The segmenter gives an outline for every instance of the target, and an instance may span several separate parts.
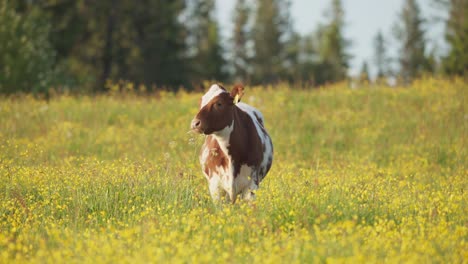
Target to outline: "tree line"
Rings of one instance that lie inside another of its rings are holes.
[[[62,89],[75,89],[90,92],[104,91],[109,84],[125,80],[144,86],[147,90],[184,88],[192,89],[202,86],[205,80],[214,80],[223,82],[240,81],[251,84],[269,84],[284,81],[309,87],[346,80],[351,56],[349,49],[351,42],[344,34],[346,23],[341,0],[332,0],[326,12],[326,19],[311,34],[301,35],[295,31],[290,11],[291,2],[287,0],[237,0],[232,15],[233,29],[227,42],[223,42],[215,12],[215,0],[142,0],[137,2],[126,0],[36,0],[0,0],[0,93],[29,92],[46,92],[49,88]],[[427,21],[422,16],[416,0],[406,0],[398,18],[394,36],[400,47],[397,67],[393,67],[387,51],[388,36],[378,32],[374,40],[375,54],[372,64],[377,70],[378,78],[396,77],[404,83],[425,73],[440,73],[467,76],[468,62],[468,19],[466,15],[468,8],[468,0],[432,0],[448,13],[445,37],[450,49],[447,55],[439,59],[426,48],[427,40],[424,26]],[[361,78],[368,79],[368,65],[364,63]]]

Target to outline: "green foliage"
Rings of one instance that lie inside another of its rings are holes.
[[[142,0],[137,4],[129,0],[74,1],[64,0],[20,0],[14,1],[0,0],[0,93],[31,92],[47,92],[50,88],[61,89],[75,88],[85,92],[107,91],[113,84],[128,81],[149,90],[160,89],[178,90],[181,86],[190,89],[201,86],[205,80],[223,81],[238,80],[254,84],[270,84],[286,81],[298,87],[313,87],[346,79],[351,57],[348,50],[352,42],[345,37],[346,22],[341,0],[331,0],[323,23],[318,26],[316,31],[302,36],[294,31],[290,0],[258,0],[254,1],[238,0],[233,15],[234,28],[230,40],[224,45],[215,13],[217,0]],[[450,47],[448,55],[440,58],[426,50],[425,23],[415,0],[407,0],[399,16],[396,34],[401,48],[398,57],[400,77],[407,83],[414,78],[441,69],[449,75],[466,76],[468,47],[466,12],[468,5],[466,0],[432,0],[441,4],[449,14],[446,26],[446,39]],[[374,58],[378,79],[393,75],[385,44],[387,40],[379,31],[374,40]]]
[[[14,5],[9,0],[0,0],[0,93],[29,92],[40,93],[46,93],[54,83],[55,77],[55,72],[54,68],[56,53],[48,40],[51,27],[47,19],[41,11],[37,8],[21,13],[17,12]]]
[[[362,64],[360,73],[359,78],[360,82],[364,83],[369,82],[370,75],[369,72],[368,65],[366,61],[365,60]]]
[[[467,18],[468,10],[468,1],[464,0],[451,0],[449,6],[449,17],[446,23],[446,39],[450,46],[449,54],[443,59],[443,67],[445,72],[452,75],[456,75],[468,77],[468,16]]]
[[[114,42],[119,43],[119,40],[129,40],[129,46],[123,45],[119,48],[128,51],[135,55],[135,61],[130,61],[122,71],[114,75],[112,79],[119,79],[123,77],[131,81],[140,82],[142,79],[148,87],[155,85],[163,86],[174,89],[184,86],[188,86],[190,79],[190,75],[189,61],[186,53],[187,45],[185,40],[187,34],[186,29],[179,17],[185,10],[185,1],[181,0],[169,1],[161,0],[153,1],[155,0],[136,4],[132,1],[126,2],[127,12],[131,13],[130,19],[125,26],[129,26],[128,31],[115,38]],[[124,73],[127,70],[133,74],[127,77]],[[121,52],[116,52],[115,57],[120,58]],[[126,17],[125,13],[122,13],[122,18]],[[131,50],[132,46],[135,50]]]
[[[377,69],[377,73],[376,75],[377,79],[383,78],[390,73],[389,62],[389,60],[387,52],[386,40],[383,35],[382,31],[379,30],[375,37],[374,38],[374,63]]]
[[[251,59],[251,55],[249,55],[249,50],[248,45],[251,35],[249,24],[251,15],[251,8],[247,4],[245,0],[238,0],[235,7],[234,12],[234,17],[233,21],[234,25],[231,42],[232,44],[232,56],[231,60],[233,69],[233,75],[234,79],[239,79],[244,82],[250,79],[250,75],[252,70],[250,66]]]
[[[256,8],[255,20],[252,31],[254,45],[253,72],[252,81],[255,83],[272,83],[280,81],[283,70],[283,63],[285,47],[284,38],[288,32],[289,14],[288,8],[283,8],[289,4],[283,0],[258,0]]]
[[[346,52],[350,44],[349,41],[344,36],[344,28],[345,24],[344,17],[344,11],[342,5],[341,0],[334,0],[331,5],[328,16],[330,17],[330,21],[318,31],[318,37],[320,40],[320,44],[318,48],[320,58],[322,63],[322,67],[326,67],[324,71],[329,71],[329,76],[325,80],[329,82],[334,82],[344,80],[347,76],[347,71],[349,64],[350,55]]]
[[[193,6],[190,11],[191,15],[189,29],[189,41],[194,54],[191,55],[192,73],[191,80],[192,82],[201,83],[205,80],[213,80],[222,81],[226,80],[226,63],[223,54],[223,49],[221,45],[221,40],[218,25],[214,15],[215,7],[215,0],[192,0],[191,3]]]
[[[145,84],[150,89],[155,85],[163,87],[176,88],[182,85],[188,85],[189,71],[187,66],[186,47],[185,39],[186,35],[185,28],[179,17],[185,9],[185,1],[178,0],[169,2],[160,0],[141,1],[137,4],[131,1],[121,0],[89,1],[51,1],[46,0],[34,2],[24,1],[26,6],[30,8],[40,8],[44,11],[54,24],[50,39],[58,54],[58,61],[76,80],[80,85],[80,89],[90,91],[99,91],[104,89],[107,80],[117,81],[122,79]]]
[[[423,27],[425,20],[422,18],[419,7],[416,0],[409,0],[406,1],[398,18],[398,23],[395,24],[395,35],[400,43],[399,62],[399,74],[405,83],[409,83],[412,79],[420,76],[425,72],[430,71],[433,66],[429,64],[430,60],[426,56],[426,46],[425,33]]]
[[[264,84],[284,81],[305,87],[343,80],[346,76],[350,57],[347,52],[350,43],[344,36],[344,11],[341,5],[341,1],[334,1],[330,8],[330,19],[326,25],[322,25],[315,34],[302,36],[294,31],[290,16],[290,1],[266,1],[260,0],[256,2],[255,19],[252,28],[248,27],[248,14],[249,6],[243,1],[238,1],[235,11],[234,46],[234,75],[251,76],[251,81],[256,84],[262,83]],[[248,44],[251,39],[253,43],[253,51],[248,50]],[[251,62],[251,68],[246,62]],[[250,33],[251,38],[247,38]]]
[[[287,57],[289,64],[285,71],[289,74],[289,82],[299,82],[303,84],[307,87],[311,85],[322,85],[326,83],[342,81],[347,77],[347,72],[349,65],[350,56],[347,51],[350,45],[350,41],[344,37],[344,11],[341,4],[341,1],[337,0],[332,2],[326,13],[327,20],[326,24],[319,25],[317,31],[305,36],[299,36],[293,33],[293,36],[287,44]]]
[[[284,68],[282,74],[282,79],[287,80],[291,83],[304,81],[304,76],[306,80],[308,78],[301,74],[304,68],[302,64],[302,58],[305,54],[305,50],[303,44],[303,40],[301,36],[296,32],[292,32],[291,36],[285,44],[284,59],[283,64]]]

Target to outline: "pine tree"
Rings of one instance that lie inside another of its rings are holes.
[[[79,89],[102,90],[107,79],[116,81],[122,79],[145,84],[150,88],[154,85],[173,88],[188,84],[188,66],[187,68],[185,26],[180,22],[181,15],[185,9],[185,0],[168,1],[162,0],[141,0],[137,5],[131,0],[72,1],[43,0],[39,1],[17,0],[24,6],[32,6],[37,7],[44,11],[51,20],[53,27],[51,31],[50,38],[52,45],[57,52],[57,63],[65,69],[78,83]]]
[[[116,54],[126,54],[122,64],[126,67],[122,69],[131,72],[130,80],[138,81],[143,80],[150,87],[153,85],[166,87],[175,89],[180,86],[188,84],[189,74],[188,60],[186,54],[186,29],[180,20],[180,16],[185,10],[185,0],[174,0],[170,1],[160,0],[147,0],[136,5],[133,1],[126,1],[126,7],[122,11],[128,10],[133,13],[128,19],[129,27],[122,21],[121,28],[118,35],[115,39],[116,42],[121,43]],[[120,70],[120,75],[124,76],[125,72]],[[124,46],[126,43],[129,47]]]
[[[342,6],[341,0],[334,0],[327,15],[331,18],[328,24],[320,27],[318,31],[318,36],[320,39],[319,53],[322,61],[321,66],[323,73],[327,72],[325,76],[322,76],[317,79],[323,79],[327,81],[339,81],[345,79],[347,76],[347,71],[349,64],[350,55],[346,51],[350,43],[344,36],[344,10]]]
[[[425,54],[426,50],[425,41],[425,33],[423,29],[424,20],[421,16],[419,7],[416,0],[407,0],[404,5],[398,20],[402,22],[396,24],[395,29],[395,34],[400,43],[401,46],[399,54],[400,76],[405,83],[406,83],[419,76],[430,68],[430,66]]]
[[[301,37],[300,52],[298,60],[299,62],[299,66],[300,80],[304,87],[311,87],[315,85],[323,84],[326,80],[321,79],[324,74],[321,70],[321,59],[318,53],[317,48],[320,42],[317,38],[315,34],[312,33],[305,36]]]
[[[215,4],[215,0],[192,0],[193,9],[192,12],[191,24],[193,25],[190,29],[191,36],[190,37],[193,50],[192,61],[193,81],[198,82],[205,80],[213,80],[222,81],[226,79],[226,63],[223,54],[217,21],[216,21],[214,16]]]
[[[359,78],[360,82],[363,83],[368,83],[370,81],[369,76],[369,71],[367,61],[364,61],[362,64],[360,73]]]
[[[302,78],[301,74],[302,70],[302,65],[301,58],[304,52],[303,44],[303,40],[301,36],[296,32],[292,32],[292,33],[287,42],[285,43],[284,68],[282,75],[282,80],[287,80],[291,83],[295,83],[302,82]]]
[[[283,46],[283,50],[280,55],[282,64],[281,63],[282,70],[280,75],[281,79],[290,83],[296,83],[300,82],[300,74],[302,66],[301,57],[304,51],[303,39],[301,35],[294,30],[293,23],[290,12],[291,1],[282,1],[280,5],[281,14],[283,22],[282,28],[283,34],[282,38]]]
[[[377,71],[377,75],[376,76],[377,80],[380,79],[384,78],[389,72],[389,60],[387,54],[387,49],[384,38],[383,33],[379,30],[375,37],[374,38],[374,63],[376,67]]]
[[[285,46],[283,38],[287,32],[289,3],[281,0],[258,0],[256,8],[255,22],[253,28],[254,53],[253,64],[253,83],[270,83],[280,81],[283,68],[282,59],[284,55],[284,48]]]
[[[445,36],[446,40],[450,46],[449,54],[443,59],[443,66],[445,73],[463,76],[468,78],[468,0],[450,0],[449,11],[449,18],[446,24],[446,32]]]
[[[251,9],[247,4],[245,0],[238,0],[235,7],[233,20],[234,24],[232,42],[232,54],[233,74],[234,78],[239,79],[244,82],[249,79],[249,75],[251,71],[250,66],[251,57],[249,54],[249,50],[248,45],[250,36],[250,31],[249,24]]]

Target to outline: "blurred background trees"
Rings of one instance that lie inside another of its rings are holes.
[[[289,16],[288,9],[289,2],[282,0],[258,0],[255,16],[255,21],[252,30],[252,34],[254,46],[253,69],[253,74],[252,81],[255,83],[272,83],[280,81],[281,75],[284,71],[282,63],[285,55],[285,44],[288,31]]]
[[[16,10],[23,7],[3,0],[0,3],[0,93],[11,93],[19,91],[28,92],[38,92],[47,88],[53,84],[55,72],[54,67],[56,60],[57,54],[52,45],[50,39],[51,28],[50,23],[45,15],[37,8],[33,8],[23,15]]]
[[[231,40],[230,38],[231,58],[232,74],[237,81],[245,82],[250,81],[250,77],[252,69],[250,65],[252,57],[251,44],[250,28],[251,22],[251,15],[252,9],[246,2],[246,0],[238,0],[235,5],[233,17],[233,26],[234,24]]]
[[[449,13],[448,19],[446,22],[446,40],[450,46],[450,50],[447,56],[443,58],[443,68],[446,74],[454,74],[468,77],[468,0],[450,0],[447,2],[443,2]]]
[[[390,60],[388,56],[387,46],[386,44],[386,40],[381,30],[379,30],[374,38],[374,55],[373,59],[377,73],[376,74],[376,78],[377,80],[381,80],[387,77],[390,73],[389,64],[390,66]]]
[[[330,1],[323,24],[319,25],[316,31],[303,35],[296,32],[290,12],[291,0],[237,0],[232,16],[233,28],[227,42],[223,41],[215,12],[216,0],[144,0],[136,2],[125,0],[76,1],[64,0],[0,0],[0,93],[29,92],[45,92],[50,88],[59,89],[74,89],[87,92],[104,91],[109,84],[125,80],[144,87],[148,90],[185,88],[189,89],[201,86],[205,80],[226,82],[241,81],[251,84],[268,84],[284,81],[310,87],[349,79],[348,73],[351,56],[348,50],[353,43],[345,35],[346,27],[345,14],[340,0]],[[446,54],[439,58],[427,50],[426,28],[427,18],[422,17],[416,0],[406,0],[394,27],[395,36],[386,36],[381,31],[377,32],[374,41],[374,55],[370,64],[364,63],[358,79],[372,81],[371,70],[376,69],[375,79],[386,81],[389,77],[406,82],[425,74],[437,73],[467,77],[468,59],[468,0],[432,0],[447,13],[445,37],[449,48]],[[397,58],[391,58],[386,44],[392,38],[400,47]]]
[[[215,0],[193,0],[189,2],[189,19],[190,23],[187,23],[189,45],[190,51],[190,79],[195,85],[206,80],[226,80],[227,74],[226,60],[223,56],[224,53],[219,32],[219,27],[215,17]]]
[[[402,11],[399,16],[394,30],[396,38],[400,44],[399,55],[398,59],[399,65],[399,75],[402,79],[404,83],[408,83],[413,79],[421,76],[425,72],[431,71],[433,66],[429,63],[430,61],[427,56],[425,32],[423,28],[425,21],[421,16],[419,7],[416,0],[407,0],[404,4]]]

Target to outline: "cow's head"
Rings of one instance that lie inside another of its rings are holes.
[[[244,89],[242,85],[237,85],[232,89],[231,93],[227,92],[221,85],[215,84],[210,87],[210,88],[206,94],[201,98],[200,105],[200,110],[191,123],[191,129],[196,132],[205,134],[207,135],[222,131],[224,129],[232,125],[233,121],[233,113],[236,103],[239,101],[243,94]]]

